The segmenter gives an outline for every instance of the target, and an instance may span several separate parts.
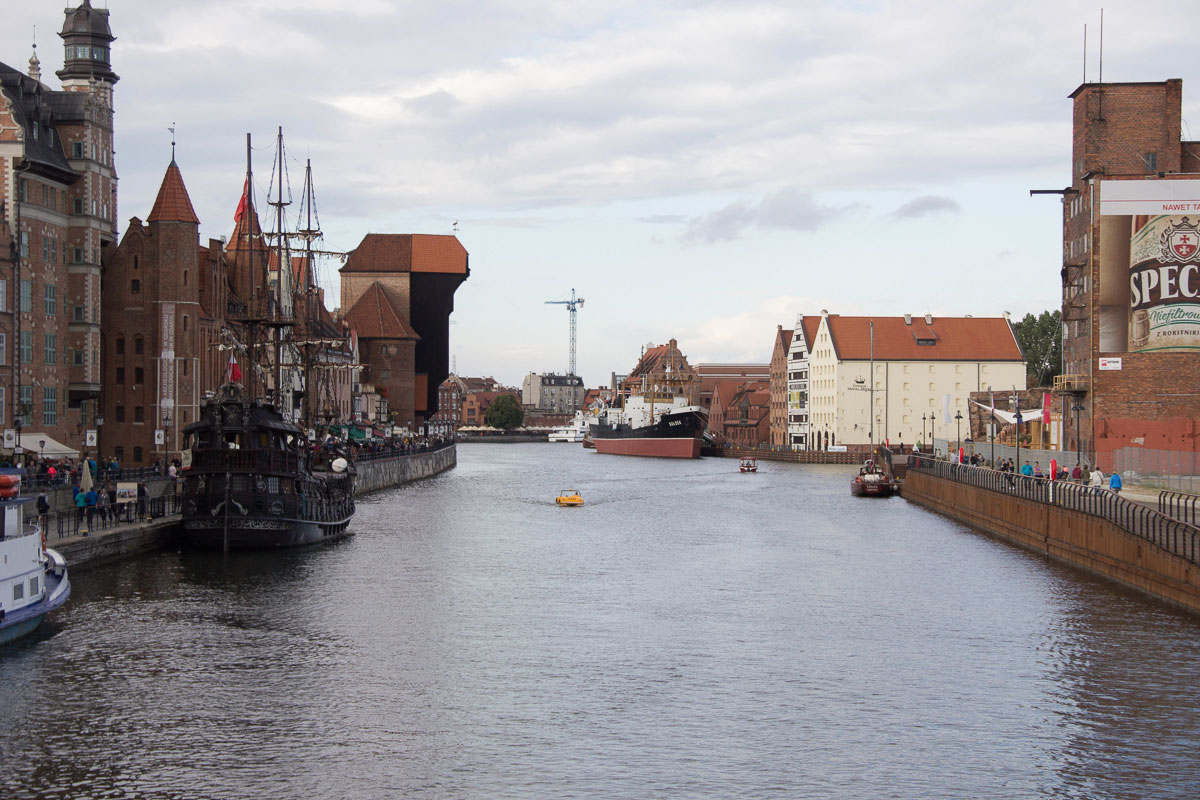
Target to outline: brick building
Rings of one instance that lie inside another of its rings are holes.
[[[78,449],[84,445],[85,431],[97,425],[100,384],[100,302],[101,260],[104,249],[115,241],[116,179],[113,158],[113,89],[119,77],[111,70],[109,12],[86,3],[66,11],[60,36],[64,42],[64,66],[56,73],[63,89],[55,91],[42,81],[40,61],[34,53],[26,74],[0,63],[0,213],[11,236],[10,260],[0,279],[0,424],[39,433]]]
[[[390,417],[396,425],[415,429],[432,417],[438,409],[438,389],[449,373],[448,328],[455,290],[469,276],[468,253],[454,235],[367,234],[341,269],[341,320],[358,332],[360,356],[365,367],[362,380],[371,383],[387,399]]]
[[[572,415],[583,407],[583,402],[586,389],[581,378],[575,375],[561,375],[553,373],[536,374],[531,372],[523,380],[521,390],[522,403],[528,413],[559,415]]]
[[[1174,79],[1161,82],[1084,84],[1073,91],[1073,156],[1070,185],[1063,192],[1062,314],[1064,325],[1064,371],[1055,381],[1056,398],[1065,419],[1066,450],[1079,450],[1107,471],[1118,465],[1118,454],[1135,457],[1139,451],[1155,450],[1195,456],[1200,428],[1200,282],[1200,251],[1196,247],[1200,212],[1200,143],[1182,140],[1182,80]]]
[[[755,448],[770,441],[770,400],[769,381],[740,381],[728,380],[718,382],[713,390],[708,429],[719,442],[737,446]]]
[[[103,450],[129,466],[145,465],[179,452],[181,429],[198,419],[202,393],[218,386],[225,359],[218,350],[229,295],[222,242],[212,239],[204,249],[199,245],[199,223],[177,165],[172,159],[145,224],[134,216],[119,244],[106,255],[102,309],[104,334],[102,359],[105,390],[102,397],[105,420]],[[155,439],[158,430],[164,431],[162,442]]]
[[[770,363],[769,392],[770,397],[769,429],[767,441],[772,445],[786,445],[788,441],[788,362],[793,331],[784,329],[779,324],[774,339]]]

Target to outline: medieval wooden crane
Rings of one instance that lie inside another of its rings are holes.
[[[582,307],[584,303],[584,298],[575,299],[575,289],[572,287],[570,300],[556,301],[545,301],[545,304],[562,304],[567,306],[570,316],[569,361],[568,375],[576,375],[576,319],[577,309]]]

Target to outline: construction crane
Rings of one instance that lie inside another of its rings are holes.
[[[577,309],[582,307],[584,303],[584,298],[576,299],[574,287],[571,291],[571,299],[562,301],[545,301],[545,304],[562,304],[567,306],[570,316],[570,333],[569,366],[568,375],[576,375],[576,317]]]

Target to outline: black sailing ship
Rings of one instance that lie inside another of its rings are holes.
[[[348,452],[335,444],[321,445],[321,430],[314,432],[318,444],[314,447],[306,430],[285,417],[283,353],[286,346],[299,351],[283,332],[295,326],[291,308],[284,306],[268,278],[265,248],[254,249],[258,236],[254,217],[248,134],[245,212],[250,215],[246,235],[254,284],[239,321],[248,341],[244,346],[231,334],[232,348],[245,354],[247,365],[244,386],[232,355],[224,384],[201,405],[198,421],[184,428],[184,468],[182,474],[182,522],[187,542],[198,547],[232,549],[291,547],[312,544],[345,536],[354,513],[355,468]],[[286,291],[285,271],[292,265],[284,243],[281,182],[277,219],[279,277],[274,283],[281,295]],[[272,371],[275,387],[270,398],[256,395],[260,376],[265,387]],[[310,220],[307,259],[311,263],[312,224]],[[309,271],[306,265],[304,296],[309,297]],[[283,174],[282,136],[280,132],[280,182]],[[309,386],[305,386],[305,411],[310,410]],[[313,354],[307,342],[302,349],[305,360]],[[273,362],[265,359],[256,356],[273,352]],[[306,191],[311,193],[311,177],[306,175]],[[307,379],[310,364],[303,363]]]

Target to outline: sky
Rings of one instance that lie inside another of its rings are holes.
[[[441,2],[295,0],[95,0],[111,12],[120,229],[149,213],[176,140],[176,158],[201,223],[201,239],[230,234],[245,175],[245,134],[253,134],[257,205],[264,209],[277,129],[282,125],[294,211],[298,206],[306,159],[311,159],[324,249],[351,251],[367,233],[456,234],[470,254],[471,276],[456,293],[450,332],[453,369],[517,386],[528,372],[567,372],[570,313],[555,301],[579,295],[577,371],[591,387],[632,369],[643,347],[675,338],[691,362],[768,362],[777,326],[792,328],[798,314],[984,316],[1037,314],[1060,306],[1061,206],[1056,195],[1029,196],[1029,189],[1061,189],[1070,182],[1071,91],[1099,76],[1100,7],[1071,2],[663,2],[658,0]],[[1189,3],[1142,0],[1104,6],[1103,78],[1108,82],[1184,79],[1184,138],[1200,140],[1200,95]],[[43,80],[58,89],[63,0],[5,0],[0,60],[24,71],[36,30]],[[338,261],[330,259],[319,276],[332,308],[338,304]]]

